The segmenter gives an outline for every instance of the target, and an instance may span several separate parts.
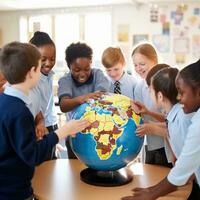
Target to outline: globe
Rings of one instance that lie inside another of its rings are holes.
[[[89,127],[84,130],[76,135],[76,137],[71,137],[70,142],[72,149],[78,158],[80,160],[87,166],[92,169],[99,171],[112,171],[117,170],[126,166],[127,164],[135,159],[140,151],[143,144],[143,138],[137,136],[135,131],[136,131],[137,126],[143,123],[141,116],[136,114],[131,107],[131,100],[127,97],[123,95],[117,94],[108,93],[99,99],[91,99],[87,102],[81,105],[74,111],[73,118],[76,119],[88,119],[90,123]]]

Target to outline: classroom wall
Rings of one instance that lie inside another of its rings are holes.
[[[175,20],[171,17],[173,12],[176,12],[178,4],[172,4],[168,5],[163,3],[158,5],[158,22],[151,22],[151,13],[152,7],[148,4],[129,4],[108,6],[80,8],[54,9],[33,10],[25,11],[0,12],[0,27],[2,39],[0,41],[4,44],[14,40],[19,40],[19,19],[21,15],[25,15],[32,16],[30,15],[50,14],[70,12],[88,12],[110,11],[112,16],[112,44],[120,46],[123,49],[126,56],[128,69],[132,67],[130,56],[133,46],[133,38],[135,34],[138,38],[142,34],[147,34],[151,42],[155,35],[159,35],[156,40],[157,44],[162,51],[158,53],[162,57],[162,61],[172,65],[184,66],[189,63],[196,60],[200,57],[200,19],[200,13],[197,12],[194,16],[194,9],[200,10],[200,6],[199,3],[191,3],[186,5],[187,8],[183,12],[182,19],[180,24],[176,24]],[[123,41],[119,41],[119,37],[120,27],[123,27],[125,35],[128,34],[128,40],[124,37]],[[163,30],[164,22],[169,22],[169,29]],[[196,46],[192,42],[194,35],[197,35],[195,42]],[[165,20],[160,20],[161,15],[164,15]],[[166,45],[169,38],[169,47]],[[179,50],[175,54],[175,49]],[[176,45],[174,44],[174,40],[176,40]],[[166,46],[163,50],[162,46]],[[196,52],[192,52],[194,48]]]

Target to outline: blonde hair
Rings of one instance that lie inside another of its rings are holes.
[[[156,64],[158,63],[158,57],[157,53],[155,49],[152,45],[147,43],[145,43],[138,45],[133,51],[131,56],[133,56],[135,53],[139,53],[143,55],[148,58],[148,59],[152,61]]]
[[[120,48],[114,47],[107,47],[109,48],[105,49],[102,55],[102,64],[103,64],[105,68],[110,68],[119,63],[123,63],[121,64],[125,65],[125,59],[123,54]]]

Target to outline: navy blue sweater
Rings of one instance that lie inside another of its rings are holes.
[[[35,166],[50,158],[51,156],[52,149],[58,141],[57,135],[53,132],[45,136],[42,140],[36,141],[34,121],[33,117],[31,113],[22,100],[16,97],[10,96],[5,94],[1,94],[0,97],[0,200],[21,200],[25,199],[33,194],[31,186],[31,180],[33,176]]]

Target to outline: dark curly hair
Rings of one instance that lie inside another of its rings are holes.
[[[51,45],[55,46],[54,42],[53,41],[48,34],[44,32],[36,31],[33,36],[30,40],[29,43],[33,44],[38,47],[40,47],[46,45]]]
[[[86,43],[82,43],[78,42],[77,43],[73,43],[68,46],[65,51],[65,59],[69,68],[70,68],[71,63],[76,59],[79,58],[83,57],[92,60],[92,56],[93,52],[91,47],[89,47]]]

